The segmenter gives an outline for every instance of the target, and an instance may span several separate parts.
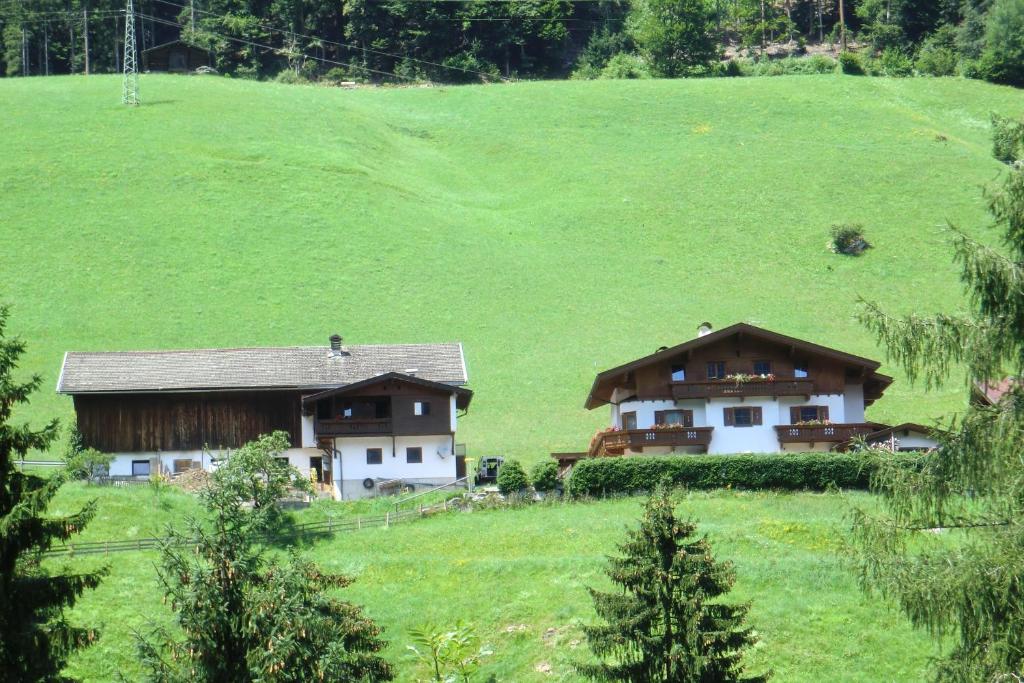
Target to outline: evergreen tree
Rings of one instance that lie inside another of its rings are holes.
[[[46,479],[19,472],[13,460],[26,456],[31,449],[46,449],[57,435],[58,422],[52,421],[40,430],[34,430],[27,424],[12,424],[12,414],[15,406],[28,404],[29,397],[39,386],[41,378],[36,376],[20,384],[12,376],[26,345],[18,339],[7,339],[4,335],[9,309],[0,305],[0,681],[64,681],[60,674],[69,654],[93,641],[96,632],[67,624],[63,609],[72,606],[83,592],[98,585],[106,570],[77,574],[51,574],[40,567],[40,554],[56,540],[66,540],[81,530],[94,514],[94,504],[89,504],[76,514],[61,518],[43,517],[43,513],[65,479],[63,472]]]
[[[683,76],[708,66],[718,56],[718,46],[713,34],[713,16],[703,0],[636,0],[632,5],[627,24],[629,33],[643,55],[650,63],[655,75],[663,77]]]
[[[260,438],[235,451],[212,475],[210,484],[201,494],[211,520],[208,526],[192,518],[184,534],[172,531],[163,549],[159,577],[184,633],[183,640],[160,628],[148,638],[140,638],[140,654],[153,682],[169,683],[205,681],[230,683],[304,681],[383,681],[392,679],[391,666],[376,654],[385,646],[379,638],[380,630],[359,608],[324,592],[349,585],[350,578],[326,572],[293,554],[286,562],[267,559],[261,544],[281,528],[281,512],[277,502],[288,487],[309,487],[303,476],[276,456],[289,447],[288,435],[280,432]]]
[[[598,681],[713,683],[731,681],[764,681],[767,677],[742,677],[742,651],[757,640],[754,631],[744,623],[748,607],[727,605],[715,600],[729,591],[735,581],[731,564],[715,562],[706,538],[695,538],[695,524],[677,521],[667,487],[659,486],[647,503],[639,529],[628,532],[626,542],[618,547],[623,556],[609,559],[608,577],[623,590],[619,593],[605,593],[590,589],[596,612],[605,623],[583,628],[592,650],[603,662],[578,666],[581,674]]]
[[[953,646],[936,664],[937,681],[978,681],[1019,680],[1024,672],[1024,460],[1024,289],[1024,173],[1020,160],[1009,166],[1003,188],[989,197],[989,209],[1002,233],[1002,249],[983,244],[957,230],[953,247],[969,297],[969,311],[959,314],[894,317],[869,304],[860,315],[911,378],[922,377],[929,387],[947,378],[952,368],[965,365],[971,380],[996,380],[1008,376],[1014,379],[1008,394],[995,406],[970,405],[962,416],[949,421],[939,451],[922,457],[918,468],[901,468],[884,452],[875,453],[881,467],[872,484],[886,505],[882,513],[857,510],[853,527],[859,548],[860,578],[863,586],[895,599],[913,624]]]

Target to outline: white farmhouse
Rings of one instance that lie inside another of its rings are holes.
[[[887,426],[865,420],[865,409],[881,396],[893,379],[878,372],[879,362],[742,323],[715,331],[705,322],[691,340],[597,374],[585,405],[588,409],[609,406],[610,426],[596,434],[586,452],[553,454],[566,470],[578,458],[638,454],[698,453],[721,454],[832,450],[854,438],[878,433],[880,440]],[[914,436],[904,435],[907,445],[937,444],[915,425],[904,425],[914,429]]]
[[[462,347],[459,343],[345,346],[336,334],[327,347],[244,348],[169,351],[67,352],[56,391],[72,396],[83,444],[114,455],[110,476],[147,477],[158,469],[174,473],[197,467],[209,469],[234,449],[264,433],[281,430],[289,434],[291,448],[281,455],[338,499],[372,495],[382,483],[400,479],[407,484],[441,485],[465,476],[465,460],[456,454],[457,421],[472,399]]]

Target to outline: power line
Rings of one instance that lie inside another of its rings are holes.
[[[297,51],[297,54],[309,59],[352,69],[359,69],[378,74],[414,82],[418,80],[412,77],[406,76],[391,72],[361,66],[317,56]],[[204,30],[204,33],[226,40],[262,49],[266,51],[280,52],[281,48],[246,39],[238,38],[217,33],[212,31]],[[187,28],[183,24],[162,18],[141,13],[137,13],[139,17],[158,23],[179,28]]]
[[[395,58],[447,69],[469,73],[488,78],[493,78],[492,74],[462,67],[447,65],[399,54],[391,53],[354,44],[329,40],[324,38],[279,28],[266,24],[257,24],[257,26],[269,31],[303,38],[309,40],[317,40],[323,43]],[[170,0],[154,0],[160,3],[188,10],[189,6]],[[221,20],[227,17],[197,8],[195,11]],[[502,80],[506,80],[503,76]]]

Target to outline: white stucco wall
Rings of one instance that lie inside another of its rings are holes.
[[[340,470],[334,471],[334,477],[341,480],[386,479],[454,479],[456,472],[455,456],[452,450],[452,435],[408,436],[395,437],[393,450],[392,437],[348,437],[335,439],[335,448],[340,454]],[[379,465],[367,465],[365,452],[369,448],[380,448],[383,452],[383,462]],[[406,447],[422,447],[423,463],[406,463]]]
[[[897,449],[903,448],[926,449],[936,448],[939,444],[938,441],[921,432],[911,431],[905,435],[901,429],[894,434]],[[891,442],[888,437],[875,443],[887,445]]]
[[[174,460],[189,459],[196,462],[200,462],[202,467],[208,471],[213,470],[213,459],[221,460],[229,453],[214,451],[189,450],[185,451],[144,452],[130,453],[116,453],[108,471],[111,476],[132,476],[132,462],[138,460],[154,461],[158,457],[165,471],[173,472]],[[309,458],[322,456],[323,452],[315,448],[294,448],[284,451],[281,455],[288,458],[289,464],[297,468],[304,476],[308,476],[310,468]]]
[[[301,418],[301,445],[306,448],[314,448],[317,446],[314,430],[315,415],[303,415]]]
[[[638,429],[645,429],[654,424],[655,411],[685,409],[693,411],[694,427],[709,426],[714,427],[708,453],[777,452],[782,451],[774,426],[790,424],[790,409],[795,406],[828,406],[830,422],[863,422],[863,397],[860,385],[845,394],[812,395],[808,400],[801,396],[791,397],[748,397],[742,401],[735,397],[706,399],[668,400],[631,400],[612,407],[612,426],[622,427],[621,414],[627,412],[636,412]],[[730,407],[756,407],[761,407],[763,424],[749,427],[725,427],[724,422],[724,409]],[[793,444],[787,450],[809,450],[806,444]],[[656,449],[645,449],[645,453],[656,453]]]
[[[844,398],[845,416],[844,422],[851,423],[863,423],[865,419],[864,392],[862,384],[847,384],[845,390]]]

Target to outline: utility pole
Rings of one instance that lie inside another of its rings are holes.
[[[131,106],[138,106],[140,102],[138,89],[138,74],[136,56],[135,19],[133,0],[127,0],[125,28],[123,67],[124,76],[123,85],[123,104]]]
[[[88,20],[88,13],[87,6],[83,5],[83,24],[84,46],[84,74],[88,76],[90,71],[89,54],[89,43]]]
[[[195,33],[195,0],[190,0],[190,29],[193,37]]]
[[[29,54],[27,34],[27,30],[24,24],[22,24],[21,51],[22,73],[23,76],[29,76],[30,72],[29,63],[30,59]]]
[[[840,37],[841,52],[847,51],[847,45],[845,21],[844,0],[839,0]]]
[[[50,76],[48,33],[48,29],[49,23],[44,21],[44,72],[46,76]]]

